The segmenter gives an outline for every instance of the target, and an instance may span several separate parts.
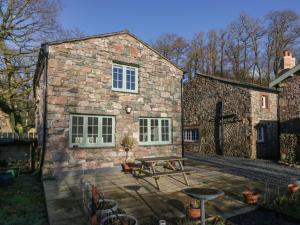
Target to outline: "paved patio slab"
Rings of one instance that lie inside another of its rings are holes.
[[[81,187],[82,181],[89,183],[96,184],[104,194],[106,198],[110,198],[114,199],[119,203],[119,207],[127,213],[136,217],[141,225],[149,225],[153,224],[157,225],[159,219],[166,219],[171,224],[176,224],[185,216],[186,208],[192,199],[181,191],[187,187],[182,176],[168,177],[164,177],[159,179],[161,191],[156,190],[154,178],[137,179],[131,175],[120,172],[114,172],[116,173],[93,174],[59,178],[54,180],[44,180],[44,188],[50,225],[59,225],[68,224],[79,225],[88,224],[88,219],[83,210],[83,201]],[[185,168],[196,170],[196,172],[189,175],[190,187],[205,187],[221,189],[225,192],[225,196],[206,203],[207,211],[207,215],[219,215],[227,218],[240,212],[246,212],[254,209],[240,201],[242,198],[241,193],[249,183],[262,190],[264,188],[264,184],[236,175],[230,174],[212,166],[205,165],[193,160],[187,160]]]

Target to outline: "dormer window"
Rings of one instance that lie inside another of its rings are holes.
[[[112,90],[116,91],[120,91],[137,93],[138,91],[138,70],[136,67],[118,64],[113,63],[112,74]]]

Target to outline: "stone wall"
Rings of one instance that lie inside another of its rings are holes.
[[[299,138],[300,132],[300,75],[295,75],[292,77],[290,77],[283,81],[279,84],[279,88],[281,91],[279,95],[279,100],[280,132],[280,151],[281,159],[289,163],[293,163],[300,162],[299,152],[300,146]]]
[[[10,122],[10,119],[8,114],[4,112],[0,109],[0,132],[3,133],[10,132],[8,133],[14,132]]]
[[[184,122],[184,128],[199,128],[200,134],[200,139],[198,143],[184,143],[185,151],[197,152],[207,154],[218,154],[228,156],[251,158],[255,159],[256,157],[265,158],[272,157],[278,153],[277,118],[277,94],[273,91],[252,85],[242,84],[237,82],[205,75],[196,75],[184,88],[183,106]],[[257,133],[256,128],[259,123],[265,123],[267,128],[266,143],[258,145],[256,138]],[[268,95],[270,105],[268,109],[264,110],[260,108],[260,98],[262,94]],[[220,102],[223,101],[224,106],[223,139],[223,151],[222,148],[222,139],[221,124],[219,121],[220,115]]]
[[[285,162],[294,164],[292,163],[300,162],[300,134],[281,134],[280,137],[280,159]]]
[[[277,93],[267,92],[263,91],[251,90],[251,108],[252,112],[251,113],[252,121],[253,137],[252,139],[253,143],[252,158],[279,158],[278,130],[278,119],[277,115],[278,95]],[[257,142],[257,130],[259,126],[264,126],[266,132],[264,136],[266,141],[262,143]],[[262,96],[267,96],[267,108],[262,108],[261,104],[261,100]]]
[[[163,58],[146,46],[128,34],[120,34],[100,38],[95,38],[66,43],[55,44],[49,46],[48,74],[48,88],[47,121],[48,126],[44,174],[54,175],[60,172],[91,169],[116,166],[124,162],[126,153],[120,143],[125,135],[132,136],[137,142],[129,153],[129,161],[137,157],[172,155],[181,155],[181,83],[182,71]],[[115,116],[116,126],[115,139],[116,147],[87,148],[72,149],[68,147],[69,116],[72,113],[103,115],[110,115]],[[139,117],[169,117],[172,121],[172,144],[156,146],[141,146],[137,144],[139,136]],[[139,65],[139,90],[138,94],[112,91],[112,67],[113,61],[120,61],[126,63]],[[132,114],[126,114],[125,109],[127,105],[132,107]]]
[[[251,157],[251,137],[252,133],[251,122],[251,96],[250,92],[238,86],[231,85],[225,82],[221,82],[215,79],[198,75],[184,87],[183,109],[184,121],[184,128],[193,127],[199,127],[201,143],[185,143],[185,151],[191,150],[206,154],[222,154],[226,156],[244,157],[249,158]],[[218,134],[218,128],[219,126],[216,121],[218,117],[217,106],[222,100],[224,103],[224,115],[234,114],[234,117],[224,120],[224,152],[220,152],[218,145],[220,138]]]

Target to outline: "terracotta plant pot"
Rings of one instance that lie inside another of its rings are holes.
[[[290,191],[290,192],[294,193],[299,191],[299,186],[295,184],[290,184],[289,183],[288,188]]]
[[[199,219],[201,216],[201,212],[200,208],[194,208],[190,206],[188,209],[188,217],[191,219]]]
[[[123,171],[123,172],[128,173],[132,173],[132,167],[136,165],[133,163],[124,163],[123,165],[122,163]]]
[[[251,192],[252,191],[246,191],[242,192],[242,193],[244,197],[244,202],[248,204],[256,204],[258,200],[259,194]]]

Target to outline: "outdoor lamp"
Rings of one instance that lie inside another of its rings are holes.
[[[127,114],[130,114],[131,113],[132,107],[131,107],[127,105],[125,108]]]

